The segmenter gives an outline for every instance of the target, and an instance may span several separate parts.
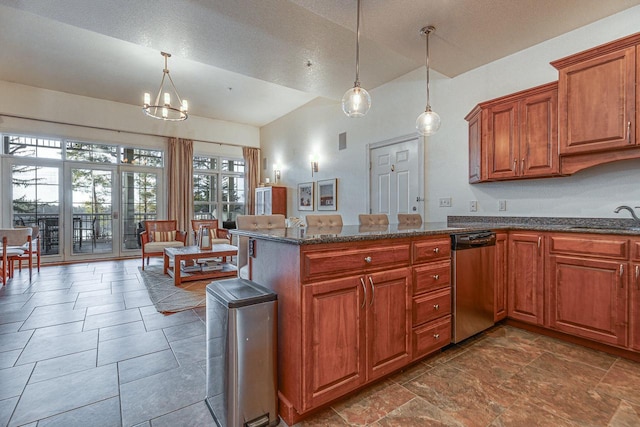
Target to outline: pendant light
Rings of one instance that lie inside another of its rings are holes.
[[[430,102],[430,83],[429,76],[430,72],[429,61],[429,34],[435,31],[435,27],[431,26],[421,28],[420,33],[421,35],[426,37],[426,88],[427,102],[425,112],[418,117],[416,121],[416,128],[421,135],[428,136],[435,134],[439,130],[441,123],[439,115],[431,109]]]
[[[187,119],[188,115],[188,101],[181,99],[169,73],[167,62],[171,54],[162,51],[161,54],[164,58],[164,65],[163,74],[158,93],[153,103],[152,102],[150,93],[145,93],[143,100],[143,112],[148,116],[157,119],[168,121],[182,121]],[[168,89],[172,89],[174,97],[177,99],[177,106],[172,106],[171,93]],[[169,88],[165,88],[166,78],[168,77]]]
[[[342,110],[349,118],[357,118],[365,116],[369,110],[371,105],[371,98],[368,92],[364,89],[360,87],[359,74],[359,49],[360,27],[360,0],[357,0],[357,20],[356,43],[356,72],[354,86],[345,93],[342,99]]]

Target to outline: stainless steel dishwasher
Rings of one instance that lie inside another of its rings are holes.
[[[494,272],[496,235],[490,231],[451,234],[452,248],[452,305],[453,309],[452,324],[452,342],[457,343],[492,326],[494,322]]]

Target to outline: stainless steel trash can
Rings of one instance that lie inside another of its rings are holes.
[[[251,281],[237,278],[211,282],[207,287],[206,308],[207,361],[206,366],[206,396],[205,401],[219,427],[252,427],[275,426],[280,422],[277,412],[277,295],[268,289]]]

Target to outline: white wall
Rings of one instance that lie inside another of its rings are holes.
[[[431,105],[441,116],[442,126],[439,132],[426,141],[425,152],[425,212],[428,221],[445,221],[448,215],[488,215],[586,217],[618,217],[612,210],[620,204],[640,205],[640,160],[631,160],[594,167],[568,177],[469,185],[468,180],[468,128],[464,117],[477,103],[552,81],[557,80],[557,72],[549,62],[636,32],[640,21],[640,5],[620,13],[451,79],[431,72]],[[357,224],[357,214],[367,212],[366,195],[368,176],[365,151],[368,144],[412,133],[416,117],[425,109],[425,71],[424,67],[371,91],[372,109],[363,119],[349,119],[344,116],[337,101],[316,100],[261,129],[262,156],[268,159],[268,174],[273,180],[272,165],[275,161],[282,168],[282,184],[289,187],[288,215],[303,216],[306,212],[296,211],[295,195],[297,183],[338,177],[338,211],[347,223]],[[317,151],[320,159],[320,172],[311,178],[308,155]],[[338,151],[338,135],[347,131],[347,150]],[[438,199],[442,197],[452,197],[452,208],[438,208]],[[478,213],[470,213],[468,207],[471,200],[478,200]],[[498,202],[507,199],[507,212],[498,212]]]
[[[66,138],[76,138],[80,140],[120,144],[137,147],[167,148],[167,137],[172,136],[212,142],[194,141],[194,154],[222,155],[233,157],[242,157],[241,145],[259,147],[259,129],[254,126],[204,118],[191,115],[186,121],[174,123],[151,119],[142,113],[141,107],[21,85],[0,80],[0,133],[11,133]],[[9,200],[8,188],[2,184],[0,188],[0,201]],[[6,210],[0,206],[0,224],[7,225]],[[2,168],[3,162],[0,162],[0,176],[2,176]],[[79,124],[83,126],[75,126],[61,123]],[[11,116],[27,117],[31,119],[16,118]],[[162,136],[142,135],[138,133],[158,135]],[[96,128],[114,129],[114,131]],[[30,120],[38,119],[47,121]]]

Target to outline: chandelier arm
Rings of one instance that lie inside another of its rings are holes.
[[[168,73],[167,73],[170,83],[176,96],[178,100],[178,105],[180,105],[182,104],[182,100],[172,79],[170,74]]]
[[[154,105],[156,106],[156,109],[160,104],[160,102],[162,94],[164,87],[164,83],[166,74],[164,72],[163,74],[159,88],[158,93],[156,97]],[[166,56],[165,59],[166,61]]]

